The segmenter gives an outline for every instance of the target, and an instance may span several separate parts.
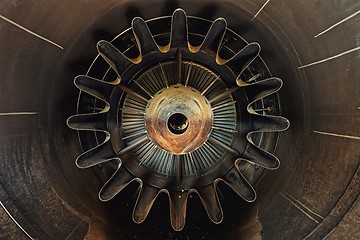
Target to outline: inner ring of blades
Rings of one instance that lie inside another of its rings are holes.
[[[176,230],[181,230],[185,226],[187,199],[190,193],[195,192],[200,198],[212,222],[218,223],[222,221],[223,215],[216,188],[219,181],[223,181],[243,199],[250,202],[255,200],[256,194],[248,179],[253,179],[256,169],[276,169],[279,165],[279,160],[271,153],[275,148],[277,136],[276,132],[286,130],[289,126],[288,120],[280,116],[277,96],[273,94],[281,88],[283,82],[278,78],[272,77],[259,57],[260,47],[257,43],[247,43],[234,33],[227,29],[226,22],[222,17],[211,22],[197,18],[187,17],[183,9],[176,9],[172,17],[155,19],[147,22],[140,18],[135,18],[130,29],[121,34],[111,42],[101,41],[96,46],[102,58],[97,58],[88,74],[77,76],[74,81],[76,86],[81,90],[78,107],[78,113],[68,119],[67,123],[70,128],[80,131],[81,144],[94,141],[76,160],[76,165],[80,168],[88,168],[104,164],[114,171],[100,191],[99,198],[107,202],[133,181],[139,182],[141,188],[133,213],[133,220],[138,223],[144,222],[159,192],[165,192],[169,195],[171,225]],[[103,59],[112,68],[100,67],[99,59]],[[123,42],[126,37],[133,35],[135,41]],[[157,34],[153,35],[150,29],[159,29]],[[171,26],[170,33],[166,27],[170,20]],[[197,35],[188,30],[190,25],[193,29]],[[108,161],[116,159],[116,166]],[[225,43],[235,38],[235,43]],[[103,76],[97,76],[97,72],[103,72]],[[208,33],[200,33],[206,29]]]

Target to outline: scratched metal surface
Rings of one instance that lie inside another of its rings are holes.
[[[248,0],[228,1],[64,1],[60,3],[51,1],[15,1],[5,0],[0,3],[0,180],[0,233],[1,239],[213,239],[221,237],[227,239],[359,239],[358,199],[360,186],[359,174],[360,148],[360,28],[360,2],[356,0],[332,1]],[[262,47],[262,56],[274,75],[284,80],[284,86],[280,93],[284,116],[290,120],[291,128],[281,136],[277,152],[282,164],[279,170],[268,173],[257,187],[258,201],[252,204],[245,204],[233,193],[222,187],[221,200],[224,207],[225,221],[219,225],[212,225],[197,198],[190,199],[189,214],[187,224],[182,232],[174,232],[170,227],[165,196],[156,201],[154,208],[146,222],[138,226],[131,221],[135,186],[122,193],[112,203],[101,203],[97,198],[97,192],[101,185],[101,176],[96,178],[91,170],[78,170],[73,161],[81,152],[77,139],[77,135],[66,127],[64,120],[75,112],[77,91],[73,85],[74,76],[84,73],[96,55],[95,43],[100,39],[109,40],[128,27],[133,17],[140,16],[146,19],[171,14],[176,7],[182,7],[189,14],[211,19],[218,17],[226,18],[230,27],[249,41],[257,41]]]

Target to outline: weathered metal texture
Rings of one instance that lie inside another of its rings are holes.
[[[27,233],[33,238],[46,239],[112,239],[116,238],[127,239],[182,239],[209,239],[213,238],[232,239],[250,238],[279,239],[327,238],[332,239],[359,239],[358,222],[358,197],[359,135],[359,56],[359,35],[358,22],[360,2],[355,0],[337,1],[252,1],[243,0],[220,2],[188,1],[65,1],[59,2],[43,1],[40,6],[31,1],[3,1],[0,5],[1,72],[0,105],[1,159],[2,166],[0,171],[2,212],[0,225],[14,224],[0,233],[1,237],[7,239],[28,239]],[[172,230],[163,206],[168,200],[160,194],[144,224],[136,225],[130,221],[134,199],[131,190],[137,189],[132,185],[119,194],[117,204],[101,204],[95,191],[106,181],[101,174],[95,177],[91,171],[77,169],[72,160],[81,153],[76,134],[65,126],[64,122],[68,116],[76,112],[73,102],[78,98],[72,79],[80,73],[84,73],[97,53],[94,46],[101,39],[111,40],[121,31],[128,27],[135,16],[149,19],[159,16],[170,15],[178,6],[186,10],[187,14],[213,20],[219,17],[226,17],[228,26],[245,38],[259,43],[262,47],[262,56],[267,63],[273,74],[283,79],[284,85],[280,94],[282,113],[292,122],[292,127],[281,136],[276,153],[282,161],[281,167],[275,172],[268,172],[257,187],[259,205],[235,204],[236,195],[224,188],[220,192],[225,218],[221,225],[213,225],[205,218],[199,198],[189,196],[189,206],[192,212],[183,231],[177,233]],[[68,223],[60,226],[60,222]]]
[[[276,145],[277,138],[267,136],[258,132],[274,132],[286,130],[289,126],[288,120],[279,116],[270,116],[263,110],[270,96],[281,88],[283,81],[274,77],[268,77],[266,65],[259,58],[260,46],[256,43],[249,44],[226,28],[226,22],[222,17],[213,22],[205,35],[200,28],[209,25],[208,21],[198,18],[188,18],[183,9],[175,9],[171,18],[167,17],[149,20],[149,26],[142,18],[133,18],[131,29],[123,32],[110,42],[103,40],[97,43],[97,50],[109,66],[99,66],[99,59],[95,59],[88,71],[88,76],[79,76],[75,78],[75,85],[81,90],[78,102],[78,114],[69,118],[67,124],[72,129],[94,133],[98,144],[87,146],[86,142],[92,137],[80,134],[80,144],[90,149],[81,154],[76,161],[78,167],[87,168],[117,160],[117,167],[99,192],[99,198],[103,201],[111,200],[133,181],[139,182],[140,188],[132,219],[141,224],[147,216],[155,200],[160,192],[165,192],[169,195],[170,218],[173,229],[180,232],[185,226],[188,196],[197,192],[211,220],[215,223],[219,223],[223,220],[221,207],[217,194],[217,186],[222,180],[241,197],[246,201],[253,202],[257,196],[241,169],[256,168],[276,169],[279,165],[279,160],[267,149],[263,149],[262,146]],[[232,49],[223,39],[230,36],[244,47],[234,55]],[[117,39],[122,39],[131,31],[137,41],[119,43]],[[153,37],[150,29],[152,24],[163,30]],[[92,77],[91,72],[105,72],[104,76],[98,79]],[[255,63],[265,73],[261,74],[251,71]],[[88,104],[91,98],[102,102],[100,106]],[[278,103],[272,107],[279,111]],[[170,33],[166,29],[170,21]],[[188,29],[189,25],[193,28],[192,33]],[[255,176],[248,173],[253,180]],[[128,48],[123,52],[118,50]]]
[[[207,102],[206,98],[202,96],[200,92],[190,87],[185,87],[182,85],[174,85],[159,92],[150,100],[145,113],[146,128],[150,138],[161,148],[169,152],[176,154],[183,154],[191,152],[198,148],[208,140],[213,124],[213,116],[210,104]],[[176,118],[178,118],[179,123],[176,123]],[[182,114],[178,116],[174,114]]]

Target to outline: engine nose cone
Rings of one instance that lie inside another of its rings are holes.
[[[213,116],[211,107],[206,98],[202,96],[200,92],[193,88],[177,84],[159,91],[150,101],[145,113],[147,131],[151,139],[161,148],[171,153],[178,154],[182,154],[192,152],[207,141],[211,131],[213,123]]]

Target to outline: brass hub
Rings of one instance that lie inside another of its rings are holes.
[[[158,146],[164,150],[174,154],[184,154],[193,151],[206,142],[211,132],[213,121],[213,115],[210,104],[200,92],[191,87],[178,84],[161,90],[150,100],[147,106],[145,114],[146,124],[146,129],[149,136]]]

